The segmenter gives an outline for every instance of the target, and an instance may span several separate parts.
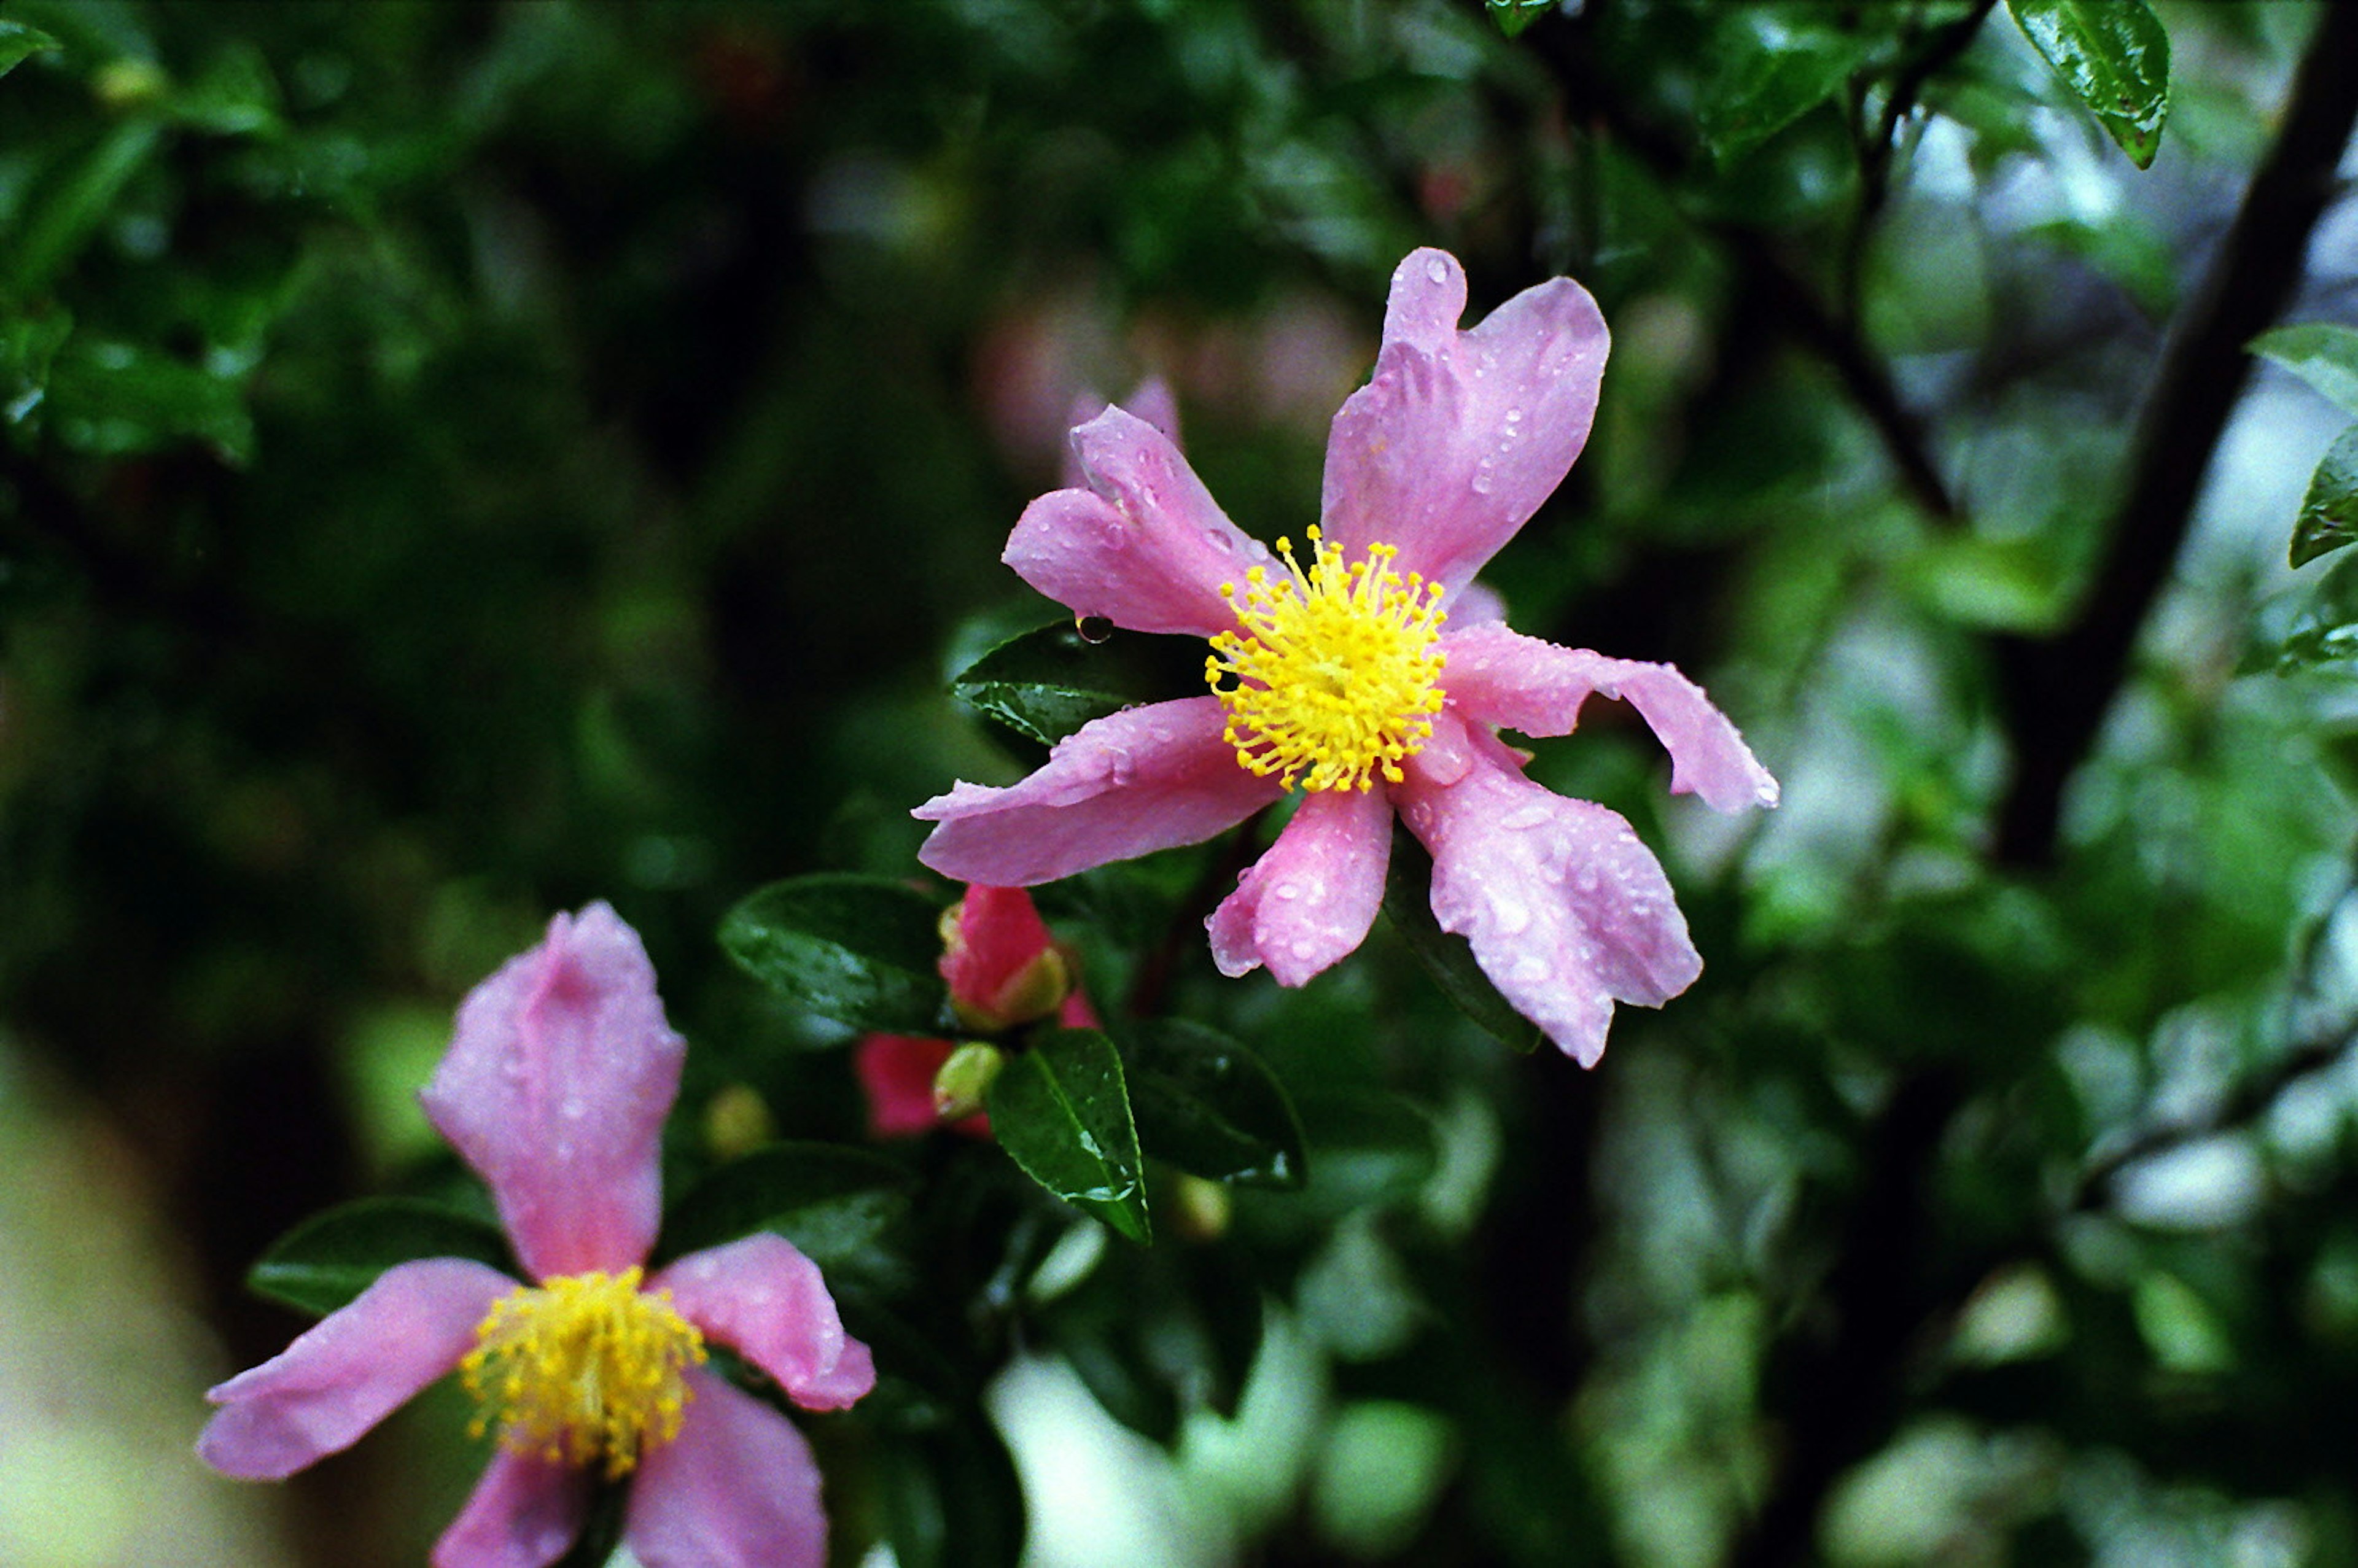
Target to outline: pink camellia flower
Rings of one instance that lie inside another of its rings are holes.
[[[1609,340],[1595,301],[1573,280],[1558,277],[1519,294],[1471,330],[1459,330],[1466,282],[1455,258],[1430,248],[1412,254],[1395,272],[1374,375],[1336,415],[1326,456],[1321,522],[1299,555],[1282,538],[1276,558],[1222,514],[1170,439],[1116,407],[1071,432],[1087,485],[1039,496],[1018,522],[1002,557],[1028,582],[1075,611],[1136,631],[1207,638],[1209,695],[1116,712],[1069,735],[1038,771],[1007,789],[960,783],[914,813],[937,824],[919,859],[946,876],[1022,887],[1218,834],[1298,787],[1303,799],[1277,839],[1207,922],[1217,964],[1231,977],[1264,965],[1282,984],[1301,984],[1358,946],[1382,898],[1394,812],[1433,854],[1432,908],[1508,999],[1585,1065],[1599,1059],[1615,1001],[1658,1006],[1693,982],[1702,967],[1660,864],[1617,813],[1537,786],[1495,730],[1564,736],[1592,693],[1631,702],[1672,755],[1671,786],[1724,811],[1776,802],[1778,785],[1702,691],[1674,668],[1557,646],[1509,632],[1474,576],[1552,492],[1586,441]]]
[[[993,1033],[1054,1014],[1065,1028],[1097,1027],[1098,1020],[1079,988],[1064,951],[1056,946],[1027,892],[1018,888],[976,885],[944,914],[941,926],[945,946],[940,966],[957,1017],[970,1029]],[[937,1076],[958,1046],[949,1040],[879,1033],[863,1037],[855,1052],[855,1070],[869,1101],[871,1131],[879,1138],[911,1136],[927,1131],[944,1120],[937,1097]],[[989,1119],[979,1112],[949,1122],[953,1130],[971,1136],[988,1136]]]
[[[818,1474],[803,1436],[769,1404],[705,1369],[708,1340],[726,1346],[807,1410],[845,1408],[873,1387],[870,1351],[847,1335],[817,1267],[780,1236],[763,1233],[685,1257],[644,1277],[660,1212],[659,1133],[677,1090],[685,1044],[666,1024],[650,962],[636,935],[603,903],[552,920],[545,941],[479,984],[460,1009],[453,1044],[421,1098],[433,1123],[487,1183],[529,1285],[470,1259],[429,1259],[399,1264],[272,1359],[210,1390],[218,1411],[197,1444],[202,1460],[234,1477],[277,1480],[349,1445],[431,1381],[455,1369],[481,1403],[477,1432],[496,1431],[498,1449],[468,1503],[433,1549],[436,1568],[541,1568],[564,1554],[579,1534],[596,1467],[610,1480],[630,1477],[625,1540],[645,1568],[725,1568],[753,1563],[819,1568],[827,1555]]]

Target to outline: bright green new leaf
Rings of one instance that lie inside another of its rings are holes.
[[[2353,416],[2358,416],[2358,329],[2327,323],[2309,323],[2271,330],[2250,341],[2249,349],[2292,372]]]
[[[2297,568],[2358,540],[2358,425],[2352,426],[2336,439],[2315,470],[2299,514],[2289,550],[2290,563]]]
[[[2140,169],[2151,166],[2169,110],[2169,47],[2167,32],[2144,0],[2009,0],[2009,8],[2028,39]]]
[[[988,1107],[994,1135],[1015,1162],[1048,1191],[1107,1222],[1121,1234],[1143,1244],[1151,1239],[1141,1153],[1120,1058],[1109,1037],[1095,1030],[1066,1030],[1051,1033],[1035,1046],[1014,1056],[991,1087]]]
[[[450,1257],[472,1260],[513,1273],[518,1271],[500,1230],[490,1222],[427,1202],[406,1198],[371,1198],[341,1205],[312,1217],[280,1238],[249,1271],[246,1283],[258,1294],[323,1315],[347,1304],[392,1266],[421,1259]]]
[[[822,873],[775,882],[755,892],[729,912],[719,926],[719,943],[740,967],[796,1004],[814,1012],[862,1029],[930,1035],[946,1028],[946,989],[938,973],[940,905],[924,894],[891,878]]]

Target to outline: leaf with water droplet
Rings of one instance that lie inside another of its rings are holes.
[[[1305,1176],[1303,1132],[1289,1094],[1266,1064],[1245,1045],[1216,1031],[1180,1020],[1142,1022],[1124,1028],[1120,1041],[1141,1141],[1146,1152],[1199,1177],[1274,1187],[1298,1187]]]
[[[1405,832],[1396,831],[1382,907],[1396,931],[1442,990],[1467,1017],[1509,1047],[1527,1054],[1535,1050],[1542,1038],[1538,1027],[1513,1008],[1481,970],[1464,937],[1443,930],[1431,911],[1431,858],[1421,843]]]
[[[2358,425],[2352,426],[2336,439],[2315,470],[2299,514],[2288,553],[2291,565],[2297,568],[2358,540]]]
[[[2169,111],[2169,44],[2166,29],[2144,0],[2007,0],[2012,16],[2036,49],[2139,168],[2151,167]]]
[[[938,972],[940,902],[891,878],[822,873],[773,883],[746,897],[723,918],[719,943],[740,967],[799,1007],[858,1028],[923,1035],[942,1032],[946,1025],[946,988]]]
[[[259,1295],[323,1315],[342,1307],[369,1287],[384,1271],[398,1264],[428,1258],[461,1258],[481,1262],[513,1274],[521,1273],[499,1228],[489,1221],[443,1206],[411,1198],[380,1196],[341,1205],[313,1216],[276,1239],[248,1272],[246,1284]]]
[[[1049,1192],[1108,1223],[1123,1236],[1143,1244],[1152,1240],[1139,1141],[1120,1056],[1108,1036],[1097,1030],[1051,1031],[1011,1057],[989,1091],[988,1108],[994,1136],[1017,1164]]]
[[[1128,708],[1182,696],[1202,696],[1202,643],[1189,639],[1113,634],[1111,623],[1093,616],[1036,628],[999,643],[952,679],[953,696],[1029,740],[1051,746],[1092,720]]]

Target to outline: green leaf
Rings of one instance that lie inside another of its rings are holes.
[[[71,334],[74,319],[63,308],[51,305],[32,311],[10,313],[0,324],[0,418],[16,425],[30,417],[45,398],[54,355]]]
[[[1018,1568],[1027,1532],[1022,1484],[997,1427],[978,1406],[962,1407],[937,1429],[878,1444],[885,1530],[900,1568]]]
[[[56,38],[39,29],[0,16],[0,75],[4,75],[34,53],[59,49],[62,47]]]
[[[2289,549],[2290,563],[2297,568],[2358,540],[2358,424],[2339,435],[2315,470],[2299,511]]]
[[[930,1035],[946,1032],[946,989],[938,973],[940,903],[921,892],[892,879],[847,874],[819,874],[774,882],[748,896],[725,915],[719,931],[720,945],[744,970],[801,1007],[860,1029]]]
[[[2294,373],[2352,416],[2358,418],[2358,329],[2326,323],[2309,323],[2272,330],[2253,340],[2247,347]]]
[[[84,157],[46,179],[29,203],[20,236],[1,265],[20,297],[42,295],[77,255],[103,222],[122,190],[155,151],[162,130],[158,121],[144,115],[118,124]]]
[[[1090,721],[1127,708],[1183,695],[1203,696],[1200,641],[1109,632],[1100,639],[1085,638],[1076,624],[1064,621],[1022,633],[995,646],[952,679],[952,695],[1028,739],[1051,746]]]
[[[281,1237],[248,1271],[247,1285],[260,1295],[324,1315],[348,1303],[392,1266],[419,1259],[452,1257],[476,1260],[513,1273],[518,1271],[499,1228],[489,1222],[431,1203],[409,1198],[369,1198],[340,1206],[314,1216]]]
[[[1515,1050],[1530,1054],[1543,1039],[1537,1026],[1519,1013],[1483,974],[1464,937],[1442,930],[1432,913],[1430,890],[1431,860],[1423,847],[1406,833],[1396,829],[1382,905],[1393,926],[1446,997],[1478,1025]]]
[[[2346,675],[2358,664],[2358,552],[2342,556],[2311,579],[2268,600],[2255,616],[2252,638],[2237,673],[2272,672],[2287,675],[2320,668]]]
[[[86,343],[78,339],[65,345],[49,367],[46,425],[60,443],[75,450],[107,457],[150,453],[192,438],[211,445],[224,461],[242,466],[254,455],[254,426],[240,381],[137,345],[112,341]]]
[[[1299,1186],[1305,1177],[1302,1129],[1290,1098],[1272,1072],[1253,1052],[1217,1032],[1180,1020],[1142,1022],[1125,1030],[1121,1041],[1138,1130],[1145,1151],[1202,1178],[1280,1187]]]
[[[1559,0],[1487,0],[1487,14],[1503,36],[1510,39],[1516,38],[1541,16],[1555,8]]]
[[[1699,128],[1715,160],[1723,167],[1736,161],[1839,91],[1870,55],[1874,40],[1860,32],[1824,26],[1805,11],[1788,6],[1752,5],[1729,8],[1713,38],[1718,70],[1699,112]]]
[[[664,1259],[718,1246],[763,1229],[783,1235],[832,1279],[846,1274],[874,1279],[897,1273],[897,1265],[880,1260],[881,1242],[907,1210],[915,1177],[900,1163],[871,1152],[822,1142],[782,1142],[759,1149],[710,1173],[683,1194],[665,1217],[659,1257]]]
[[[2144,0],[2009,0],[2009,9],[2031,43],[2140,169],[2153,162],[2169,109],[2169,46],[2167,32]]]
[[[1151,1238],[1141,1155],[1120,1057],[1108,1036],[1095,1030],[1065,1030],[1048,1033],[1032,1048],[1014,1055],[990,1088],[989,1110],[994,1135],[1016,1163],[1048,1191],[1107,1222],[1124,1236],[1144,1244]]]

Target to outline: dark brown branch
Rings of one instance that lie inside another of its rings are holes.
[[[2127,676],[2136,636],[2169,578],[2188,530],[2203,475],[2250,369],[2244,344],[2279,315],[2301,277],[2309,235],[2332,198],[2335,170],[2358,115],[2358,5],[2327,5],[2294,81],[2280,131],[2259,168],[2200,290],[2184,309],[2166,346],[2132,443],[2127,484],[2091,596],[2069,631],[2048,642],[2010,641],[2000,645],[2001,674],[2016,746],[2016,776],[2000,813],[1996,853],[2003,863],[2034,867],[2052,860],[2064,784],[2093,747],[2104,717]]]

